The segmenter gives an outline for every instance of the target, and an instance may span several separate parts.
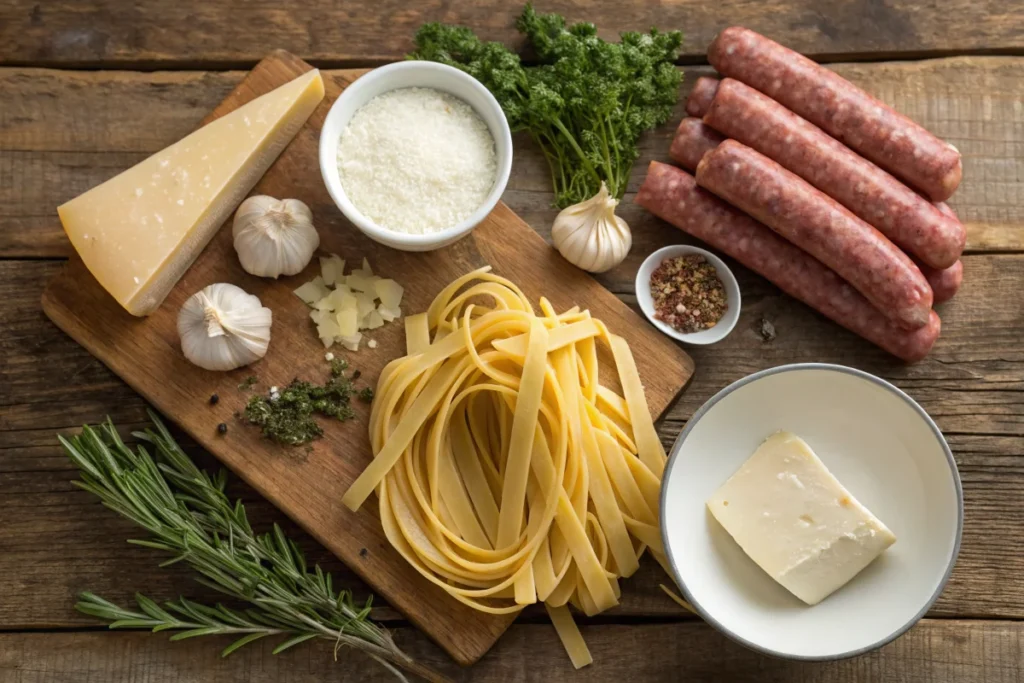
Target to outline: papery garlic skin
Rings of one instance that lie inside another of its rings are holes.
[[[599,192],[589,199],[568,207],[560,212],[553,223],[552,237],[555,248],[571,263],[584,270],[595,273],[605,272],[623,261],[632,246],[632,236],[628,224],[614,213],[619,201],[608,193],[606,186],[603,182]]]
[[[258,298],[230,283],[211,284],[195,294],[184,303],[179,313],[177,325],[183,353],[190,362],[206,370],[219,371],[232,370],[249,364],[264,357],[269,346],[272,318],[271,310],[263,306]]]
[[[266,195],[256,195],[245,200],[236,211],[232,229],[235,248],[242,266],[249,273],[255,276],[276,278],[281,275],[293,275],[300,272],[307,266],[320,243],[319,236],[312,222],[312,214],[308,206],[300,200],[292,199],[279,200]]]

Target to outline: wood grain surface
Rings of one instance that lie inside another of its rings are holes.
[[[745,304],[738,328],[724,343],[691,352],[697,367],[689,388],[658,426],[664,443],[670,444],[693,411],[723,385],[759,369],[806,360],[845,363],[880,375],[909,392],[935,418],[952,446],[963,479],[966,510],[962,550],[953,577],[927,620],[878,652],[839,662],[795,664],[751,654],[681,611],[660,592],[661,570],[646,563],[630,581],[621,606],[582,627],[597,657],[594,665],[574,675],[543,613],[529,609],[481,662],[463,672],[380,599],[373,614],[393,626],[402,647],[457,679],[474,681],[595,680],[821,682],[1004,683],[1024,681],[1024,447],[1024,218],[1020,210],[1024,171],[1024,59],[1000,55],[1023,54],[1020,8],[1013,2],[830,0],[612,2],[556,0],[539,6],[596,22],[605,36],[654,24],[687,32],[686,62],[703,62],[706,44],[720,27],[740,21],[832,63],[833,68],[952,140],[965,152],[965,182],[952,201],[970,229],[964,290],[940,310],[945,330],[935,352],[922,363],[906,367],[789,299],[761,279],[737,267]],[[53,438],[108,415],[127,429],[145,424],[144,399],[42,316],[38,297],[70,249],[56,221],[55,206],[186,134],[241,81],[247,69],[271,47],[287,47],[324,65],[374,64],[408,50],[412,29],[425,19],[465,21],[486,37],[521,45],[511,23],[521,7],[489,1],[377,3],[371,11],[348,0],[274,4],[158,3],[0,1],[0,84],[0,472],[0,680],[21,683],[115,681],[384,681],[389,677],[362,656],[312,644],[272,658],[269,643],[219,659],[220,643],[197,639],[171,645],[160,635],[97,632],[97,622],[73,611],[74,594],[85,588],[124,603],[140,590],[159,600],[181,596],[218,600],[181,567],[158,568],[159,554],[125,544],[138,530],[68,483],[76,475]],[[543,159],[521,135],[505,202],[546,238],[554,214]],[[601,283],[633,306],[632,277],[641,258],[657,247],[686,240],[630,203],[629,195],[620,210],[634,230],[634,250],[625,264],[600,277]],[[365,597],[370,589],[350,570],[254,490],[234,477],[231,492],[244,500],[257,529],[281,520],[311,558],[334,571],[336,580]],[[644,137],[630,189],[638,187],[647,159],[666,159],[672,123]],[[180,433],[201,465],[214,469],[219,463]],[[709,68],[687,66],[683,91]],[[36,66],[95,67],[100,71],[56,71]],[[968,54],[975,56],[913,61],[908,58]],[[760,335],[766,321],[775,331],[770,341]]]
[[[524,3],[487,0],[452,2],[408,2],[404,0],[380,0],[370,6],[359,0],[309,0],[299,3],[266,2],[213,3],[202,0],[140,0],[129,4],[119,0],[7,0],[0,4],[0,64],[90,67],[161,68],[249,68],[272,46],[286,49],[321,66],[363,66],[402,58],[412,47],[412,38],[419,25],[431,20],[472,26],[481,38],[522,45],[513,25]],[[1021,52],[1024,48],[1024,15],[1013,0],[947,0],[924,2],[913,0],[845,0],[826,4],[816,0],[728,0],[712,3],[701,0],[641,0],[626,5],[615,0],[543,0],[535,3],[540,12],[558,12],[571,21],[591,21],[607,39],[624,30],[679,29],[686,35],[685,59],[702,62],[708,45],[719,30],[734,24],[746,25],[800,51],[826,59],[848,58],[916,57],[964,52]]]
[[[67,257],[72,251],[52,208],[188,134],[242,79],[244,72],[73,72],[33,69],[0,70],[0,193],[0,257]],[[913,117],[963,151],[965,182],[950,202],[968,228],[968,251],[1024,250],[1024,147],[1024,60],[1004,57],[962,57],[912,62],[831,65],[834,70]],[[650,159],[667,161],[672,132],[683,114],[682,102],[696,77],[713,73],[709,67],[686,67],[681,103],[670,123],[640,138],[641,157],[635,165],[621,213],[634,229],[635,246],[629,259],[614,272],[634,272],[655,242],[664,224],[630,203]],[[517,153],[504,201],[546,237],[554,215],[546,165],[525,134],[514,138]],[[347,79],[360,72],[334,71],[335,78]]]
[[[355,421],[331,424],[309,450],[281,448],[236,418],[250,395],[237,387],[250,373],[261,379],[255,390],[286,384],[294,377],[320,382],[329,375],[323,346],[316,337],[306,308],[291,291],[320,272],[316,261],[300,275],[273,281],[247,275],[237,261],[230,230],[222,228],[154,314],[142,320],[126,314],[92,277],[77,256],[49,284],[41,299],[46,315],[160,410],[361,575],[375,590],[462,663],[471,663],[485,653],[515,617],[486,615],[456,601],[415,572],[390,545],[381,528],[374,497],[355,514],[340,504],[342,495],[372,459],[366,425],[368,407],[360,406]],[[351,264],[367,257],[377,273],[397,278],[405,288],[404,311],[423,311],[449,282],[484,264],[518,284],[532,301],[546,295],[558,311],[580,304],[630,342],[653,414],[659,416],[688,382],[694,368],[689,357],[583,272],[568,264],[502,203],[466,239],[436,252],[412,254],[381,247],[362,235],[333,206],[320,177],[318,158],[319,130],[331,104],[352,75],[343,73],[327,87],[327,97],[253,192],[301,199],[313,210],[324,253],[338,253]],[[191,294],[214,282],[235,282],[275,312],[270,351],[259,363],[227,373],[210,373],[193,366],[181,355],[176,323],[178,309]],[[278,51],[260,63],[206,120],[219,117],[311,68],[290,54]],[[335,348],[338,357],[347,357],[371,388],[386,363],[405,354],[405,332],[400,322],[369,333],[379,346],[351,354]],[[229,423],[228,435],[218,435],[217,424]],[[207,399],[215,393],[223,399],[213,408]]]
[[[741,649],[702,623],[584,626],[581,631],[598,659],[594,665],[573,673],[550,625],[515,625],[483,660],[470,669],[459,669],[416,634],[402,628],[395,633],[397,642],[415,657],[458,681],[497,681],[523,683],[548,683],[565,680],[604,683],[667,681],[691,683],[843,683],[847,682],[954,683],[1020,683],[1018,664],[1024,653],[1024,624],[1017,622],[925,620],[897,641],[865,656],[834,662],[795,662],[769,658]],[[60,634],[0,634],[0,679],[17,683],[52,683],[144,680],[148,683],[170,683],[210,681],[221,683],[304,683],[315,680],[349,683],[391,683],[396,679],[358,653],[345,662],[332,660],[329,644],[316,644],[271,657],[272,642],[262,641],[221,660],[200,639],[168,644],[164,636],[143,634]]]

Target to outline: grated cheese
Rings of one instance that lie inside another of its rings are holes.
[[[495,142],[485,122],[467,103],[452,95],[435,89],[414,87],[395,90],[377,96],[357,111],[340,137],[338,149],[338,164],[341,182],[349,199],[358,210],[378,225],[397,232],[424,234],[438,232],[454,226],[467,218],[482,205],[493,187],[497,168]]]

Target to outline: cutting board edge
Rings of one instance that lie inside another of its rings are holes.
[[[118,372],[102,350],[91,344],[87,337],[74,333],[76,312],[61,299],[55,288],[66,277],[73,285],[76,279],[67,272],[81,258],[73,254],[68,263],[47,282],[41,297],[42,309],[47,318],[95,357],[159,412],[170,416],[173,411],[167,410],[139,384]],[[385,600],[389,602],[458,663],[465,666],[475,663],[489,651],[516,617],[518,612],[493,621],[501,627],[495,630],[485,629],[488,635],[473,647],[468,648],[449,630],[436,628],[436,624],[429,624],[427,619],[399,607],[387,594],[374,590]],[[274,70],[282,67],[307,71],[313,67],[297,56],[284,50],[275,50],[253,67],[239,83],[203,120],[202,125],[219,116],[221,108],[243,96],[248,85],[259,69]],[[218,461],[246,482],[342,561],[373,589],[375,581],[368,578],[357,559],[349,557],[350,553],[339,551],[336,546],[296,516],[287,513],[270,490],[252,481],[243,471],[237,470],[218,456]],[[680,363],[679,367],[685,374],[685,380],[672,394],[659,413],[660,420],[672,407],[692,380],[695,367],[692,357],[682,348],[666,339],[661,339],[660,343],[666,354],[671,353]],[[216,455],[216,447],[205,437],[177,420],[169,419],[199,443],[206,450]],[[343,88],[367,69],[351,69],[341,73],[324,73]],[[92,278],[82,263],[80,269]],[[510,208],[506,210],[524,223]],[[662,391],[659,401],[664,400],[666,393]]]
[[[74,315],[53,292],[53,287],[69,276],[67,272],[73,260],[81,260],[74,254],[57,274],[47,281],[40,299],[43,312],[52,323],[97,359],[168,421],[184,431],[206,451],[216,456],[215,449],[210,447],[208,437],[167,416],[170,412],[150,397],[148,391],[117,371],[108,360],[104,351],[91,344],[87,337],[76,335],[68,317]],[[415,614],[407,611],[381,593],[382,598],[426,636],[445,651],[461,666],[469,666],[480,660],[494,645],[507,630],[518,615],[494,615],[494,621],[502,625],[485,647],[472,649],[461,647],[464,643],[455,638],[445,639]],[[372,579],[362,569],[358,560],[334,544],[300,518],[286,513],[273,492],[226,462],[221,457],[217,457],[217,462],[237,476],[312,537],[333,555],[337,557],[375,593]]]

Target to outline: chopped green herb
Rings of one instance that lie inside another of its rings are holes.
[[[330,362],[331,366],[331,377],[338,377],[342,376],[349,366],[347,360],[340,358],[335,358]],[[353,380],[358,379],[359,374],[358,370],[353,373]]]
[[[246,377],[241,384],[238,385],[238,389],[244,391],[250,390],[258,381],[257,376],[251,375]]]
[[[295,378],[287,387],[269,396],[258,395],[250,398],[243,416],[250,423],[260,427],[264,436],[282,444],[295,446],[305,444],[323,435],[323,430],[314,417],[318,414],[344,422],[356,416],[350,402],[353,394],[368,402],[372,400],[373,393],[371,388],[356,389],[353,383],[356,373],[351,377],[344,375],[349,364],[343,359],[335,359],[331,364],[331,376],[324,385],[317,385]]]

